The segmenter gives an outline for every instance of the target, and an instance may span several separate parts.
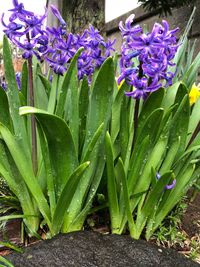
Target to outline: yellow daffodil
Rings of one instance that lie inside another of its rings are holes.
[[[197,85],[194,83],[189,94],[190,105],[193,105],[197,100],[200,96],[200,84]]]

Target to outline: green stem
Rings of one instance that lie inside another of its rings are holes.
[[[137,130],[138,126],[138,121],[139,107],[140,99],[136,99],[134,114],[134,133],[133,140],[132,151],[133,151],[136,139]]]
[[[35,116],[33,115],[31,115],[31,142],[32,160],[32,165],[34,173],[36,176],[38,166],[37,161],[37,140],[36,127],[36,123]],[[34,94],[33,77],[32,59],[32,55],[28,60],[28,65],[29,83],[29,102],[30,106],[34,107]],[[28,42],[30,42],[30,37],[28,32],[26,35]]]
[[[200,131],[200,120],[192,135],[185,150],[189,149],[188,148],[194,140]]]
[[[37,170],[37,145],[36,128],[36,123],[35,116],[33,115],[31,115],[31,135],[32,145],[31,143],[32,149],[32,164],[34,173],[36,176]],[[28,60],[28,64],[29,82],[29,102],[30,106],[34,107],[34,97],[33,80],[33,75],[32,62],[32,58],[31,56]]]

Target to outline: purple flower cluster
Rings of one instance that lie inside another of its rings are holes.
[[[2,23],[5,28],[4,32],[15,45],[23,50],[23,58],[28,59],[34,55],[41,61],[46,60],[55,73],[63,75],[67,68],[72,58],[80,47],[85,48],[78,59],[78,78],[82,79],[84,75],[88,76],[90,82],[93,73],[95,69],[100,67],[101,65],[114,49],[113,47],[114,41],[105,42],[103,37],[99,33],[92,25],[82,33],[84,34],[76,34],[68,33],[66,27],[66,23],[55,6],[51,5],[51,10],[54,15],[59,21],[60,24],[58,28],[53,27],[51,28],[47,27],[44,29],[43,24],[46,17],[46,13],[42,16],[35,15],[34,13],[24,9],[24,5],[16,0],[12,0],[14,8],[9,10],[11,14],[9,18],[9,23],[5,23],[3,14],[2,19]]]
[[[158,89],[163,85],[167,87],[172,84],[172,80],[175,74],[169,71],[167,67],[176,65],[172,61],[178,48],[176,36],[175,35],[178,30],[178,28],[170,30],[167,21],[163,20],[162,25],[158,23],[155,23],[151,32],[144,33],[142,29],[139,25],[131,26],[134,18],[134,15],[129,16],[124,25],[120,21],[119,28],[123,36],[122,53],[120,63],[121,73],[118,80],[118,83],[125,79],[126,83],[134,87],[132,92],[126,92],[126,95],[135,98],[135,99],[146,98],[149,93]]]
[[[49,38],[45,37],[45,32],[42,27],[44,21],[46,17],[46,10],[44,15],[40,16],[36,15],[32,12],[25,9],[23,4],[18,2],[18,0],[12,0],[13,8],[9,10],[11,14],[9,18],[9,22],[7,24],[4,20],[4,13],[2,16],[1,21],[3,26],[5,27],[4,32],[13,43],[18,47],[23,50],[23,58],[28,59],[34,55],[41,60],[40,53],[41,46],[44,46],[44,44],[40,44],[40,39]]]
[[[49,63],[51,68],[53,69],[55,73],[63,75],[66,70],[69,63],[71,59],[80,47],[83,47],[84,49],[78,59],[78,78],[82,79],[84,75],[88,76],[89,81],[95,69],[100,67],[107,57],[109,57],[112,51],[114,51],[113,45],[115,41],[111,42],[112,41],[105,42],[103,37],[99,33],[99,31],[90,25],[89,29],[87,29],[81,34],[77,34],[67,33],[66,25],[63,19],[57,9],[53,6],[51,6],[52,12],[58,19],[61,25],[57,28],[47,28],[47,31],[50,37],[49,48],[46,53],[46,58]]]

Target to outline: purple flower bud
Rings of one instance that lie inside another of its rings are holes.
[[[65,22],[57,8],[53,5],[50,6],[51,8],[52,13],[56,16],[62,26],[66,26],[66,22]]]
[[[172,183],[173,184],[167,185],[166,184],[165,189],[170,190],[174,188],[176,184],[176,179],[174,179]],[[156,176],[156,177],[158,181],[161,177],[161,176],[157,171]]]
[[[18,72],[15,74],[17,85],[19,90],[21,90],[21,74],[22,73]]]

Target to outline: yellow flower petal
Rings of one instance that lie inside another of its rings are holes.
[[[190,105],[192,105],[197,101],[200,96],[200,87],[196,86],[196,84],[194,83],[190,91],[189,95]]]

